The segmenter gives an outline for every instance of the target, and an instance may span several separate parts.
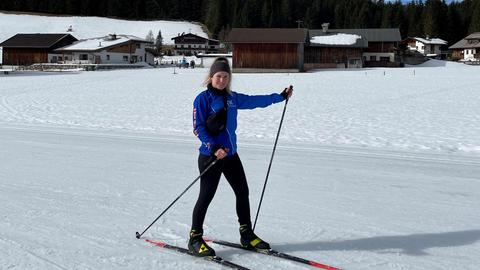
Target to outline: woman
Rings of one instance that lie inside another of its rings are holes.
[[[200,172],[204,171],[213,160],[218,160],[201,178],[200,193],[193,211],[192,225],[188,247],[191,252],[198,256],[214,256],[216,252],[203,241],[203,224],[208,207],[214,196],[222,173],[234,191],[236,198],[236,210],[240,226],[241,244],[246,248],[270,249],[269,244],[256,236],[252,229],[249,200],[249,192],[246,178],[242,164],[237,151],[236,139],[237,109],[251,109],[268,106],[283,101],[291,96],[293,92],[293,87],[287,88],[280,94],[250,96],[230,91],[231,71],[227,58],[217,58],[211,67],[205,84],[207,89],[199,94],[194,101],[193,116],[193,125],[194,133],[201,141],[199,152],[198,164]]]

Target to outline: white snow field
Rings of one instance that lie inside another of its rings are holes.
[[[249,94],[279,92],[291,83],[295,86],[295,93],[288,105],[256,232],[278,250],[349,270],[461,269],[476,270],[480,264],[480,122],[479,67],[435,61],[422,66],[399,69],[326,70],[299,74],[234,74],[233,90]],[[223,269],[218,265],[156,247],[135,238],[135,231],[142,231],[199,175],[196,165],[198,141],[192,134],[191,111],[194,97],[201,91],[206,69],[180,70],[154,69],[67,73],[14,73],[0,76],[0,269]],[[269,108],[239,112],[239,151],[249,180],[252,218],[256,212],[283,106],[277,103]],[[143,236],[185,247],[198,187],[198,182]],[[239,239],[234,203],[234,194],[223,179],[205,220],[206,236],[232,241]],[[314,269],[305,265],[212,244],[219,256],[252,269]]]
[[[141,38],[145,38],[151,30],[155,39],[160,29],[161,31],[164,44],[174,44],[172,38],[183,32],[188,33],[190,32],[203,37],[208,37],[199,24],[193,22],[156,20],[148,21],[140,21],[113,19],[100,17],[72,16],[45,16],[22,14],[16,14],[0,12],[0,42],[2,42],[18,33],[70,33],[78,39],[86,39],[105,36],[109,34],[118,34],[133,35]],[[67,32],[71,25],[72,32]]]

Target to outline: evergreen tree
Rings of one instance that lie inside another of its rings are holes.
[[[474,7],[469,29],[470,33],[476,32],[480,32],[480,1],[479,3],[478,1],[474,3]]]
[[[291,10],[291,1],[289,0],[281,0],[279,10],[279,15],[281,24],[280,27],[284,27],[288,28],[293,26],[294,24],[292,17]]]
[[[361,6],[358,12],[358,14],[355,18],[354,24],[353,27],[356,28],[365,28],[369,27],[369,20],[370,22],[369,13],[370,8],[368,2],[364,2]]]
[[[454,44],[465,36],[462,33],[457,30],[461,28],[461,22],[459,14],[457,8],[456,4],[452,4],[448,6],[447,17],[447,25],[446,32],[445,37],[446,35],[446,40],[450,44]]]
[[[228,0],[209,0],[209,2],[205,19],[205,23],[208,28],[212,33],[214,38],[218,38],[218,34],[222,27],[228,24],[227,16],[225,10],[226,5]]]
[[[406,34],[406,36],[411,37],[420,37],[424,36],[423,31],[423,16],[422,18],[423,10],[423,4],[417,4],[413,2],[412,2],[407,5],[406,14],[407,14],[406,18],[408,26],[408,30]]]
[[[159,17],[162,12],[162,6],[160,6],[160,4],[158,0],[146,0],[145,3],[145,12],[146,18],[150,19],[154,19],[159,18]]]
[[[440,35],[442,22],[442,4],[441,0],[427,0],[425,4],[424,15],[424,32],[426,36],[435,37],[439,37]]]
[[[65,13],[68,14],[72,15],[76,15],[80,14],[80,12],[81,2],[76,0],[65,0]],[[37,2],[36,0],[32,0],[30,1]]]
[[[405,11],[404,7],[399,0],[396,1],[396,2],[392,4],[392,12],[393,18],[391,27],[398,28],[399,28],[401,35],[402,36],[406,36],[408,32],[408,23],[406,22],[406,18]]]
[[[155,49],[157,53],[161,53],[161,52],[163,48],[163,38],[161,32],[161,31],[160,29],[155,40]]]

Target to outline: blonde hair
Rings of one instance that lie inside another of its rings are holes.
[[[203,86],[205,87],[212,83],[212,76],[210,76],[211,71],[211,67],[202,85]],[[232,75],[231,70],[228,72],[229,76],[229,81],[225,89],[229,95],[230,93],[231,95],[231,89]],[[224,57],[220,57],[216,58],[212,64],[212,65],[215,63],[220,61],[225,62],[229,65],[228,59]]]

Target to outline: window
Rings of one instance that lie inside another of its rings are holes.
[[[78,60],[88,60],[88,55],[86,54],[80,54],[80,58],[79,56],[80,59]]]
[[[137,49],[140,49],[141,47],[140,43],[137,43],[136,46]]]
[[[370,55],[370,61],[376,61],[376,56],[372,55],[371,57]]]
[[[128,56],[123,56],[123,60],[124,62],[128,62]]]
[[[143,57],[141,56],[139,56],[139,62],[143,62]]]
[[[389,62],[390,61],[390,57],[380,57],[380,61],[385,62]]]
[[[106,55],[106,60],[110,61],[110,55]]]

